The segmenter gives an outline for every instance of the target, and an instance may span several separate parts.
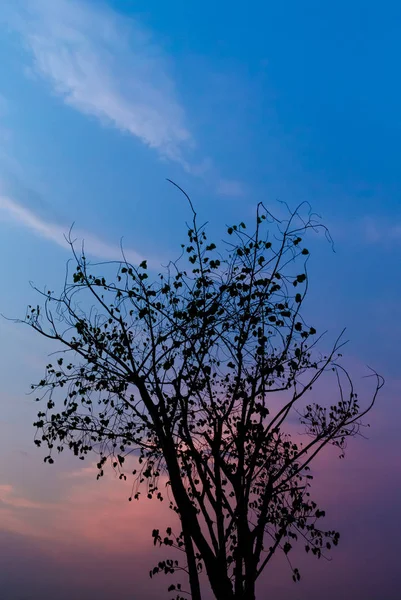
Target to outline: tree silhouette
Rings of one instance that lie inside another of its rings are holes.
[[[310,462],[330,443],[343,452],[348,437],[359,434],[362,419],[373,405],[383,380],[374,372],[376,382],[372,395],[362,409],[348,372],[338,363],[342,341],[341,335],[326,355],[317,351],[321,336],[300,315],[308,287],[306,233],[324,228],[312,213],[302,219],[303,205],[280,221],[262,206],[258,206],[254,231],[249,233],[244,223],[227,228],[227,240],[218,248],[207,240],[205,226],[198,226],[192,203],[193,218],[180,258],[166,266],[162,274],[152,276],[145,261],[137,267],[128,263],[92,264],[71,245],[75,263],[72,275],[68,270],[62,295],[46,292],[43,309],[30,307],[25,321],[37,332],[63,345],[57,361],[47,366],[44,379],[32,387],[48,405],[38,414],[36,444],[50,448],[45,460],[52,464],[55,451],[61,452],[66,447],[83,460],[92,451],[98,454],[99,477],[110,459],[124,480],[127,476],[128,454],[135,455],[138,466],[134,473],[133,499],[138,499],[142,491],[163,501],[165,493],[178,518],[179,530],[153,531],[153,543],[182,549],[187,563],[182,567],[174,557],[160,562],[149,574],[182,570],[187,573],[190,591],[185,592],[180,583],[169,585],[178,600],[189,594],[193,600],[201,600],[200,572],[203,567],[216,600],[254,600],[256,580],[277,550],[288,556],[297,541],[318,558],[338,542],[339,533],[319,527],[324,513],[310,497]],[[338,401],[327,407],[309,399],[313,387],[324,374],[334,371],[334,387],[338,393]],[[291,435],[294,416],[302,426],[304,435]],[[100,269],[108,271],[113,264],[117,272],[111,280],[98,273]],[[289,561],[294,581],[300,578],[299,570]],[[159,485],[162,474],[168,477],[167,487]]]

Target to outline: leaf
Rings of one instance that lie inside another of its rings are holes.
[[[292,549],[292,545],[288,542],[286,542],[283,547],[283,550],[285,554],[288,554],[291,549]]]
[[[154,529],[152,532],[153,542],[156,547],[157,542],[159,538],[159,531],[158,529]]]

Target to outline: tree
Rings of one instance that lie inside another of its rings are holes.
[[[256,581],[273,555],[280,550],[288,556],[297,541],[318,558],[338,542],[339,533],[319,527],[324,513],[310,497],[311,462],[330,443],[343,452],[348,438],[359,434],[363,416],[372,408],[383,382],[375,372],[376,386],[362,409],[348,372],[339,363],[342,335],[325,355],[317,351],[322,338],[300,315],[308,287],[306,233],[320,229],[327,231],[311,213],[303,220],[302,206],[279,221],[259,203],[254,231],[249,234],[244,223],[229,227],[221,251],[207,239],[205,226],[198,226],[196,212],[187,196],[194,216],[180,258],[167,266],[162,274],[151,276],[146,261],[135,267],[124,260],[101,267],[107,271],[114,265],[118,273],[110,280],[98,272],[102,265],[90,264],[83,253],[77,253],[70,238],[75,264],[72,276],[68,268],[65,286],[60,295],[45,291],[44,309],[29,307],[26,321],[35,331],[61,344],[62,352],[55,363],[47,364],[44,378],[32,387],[48,405],[38,415],[35,444],[49,447],[45,462],[53,463],[55,452],[68,448],[81,459],[96,451],[100,477],[109,459],[123,478],[127,478],[128,454],[136,456],[134,499],[138,499],[144,487],[148,497],[163,500],[165,490],[160,488],[160,476],[166,473],[171,494],[170,506],[178,516],[179,530],[153,531],[153,542],[183,550],[187,563],[182,568],[176,559],[163,560],[149,573],[187,571],[190,592],[182,591],[180,583],[169,586],[178,600],[188,593],[195,600],[201,600],[200,570],[204,569],[216,600],[254,600]],[[333,372],[339,400],[328,407],[308,399],[315,384],[327,372]],[[288,423],[296,415],[306,435],[295,438]],[[301,576],[289,560],[295,582]]]

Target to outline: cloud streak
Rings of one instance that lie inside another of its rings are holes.
[[[196,142],[189,126],[186,112],[178,97],[170,59],[153,34],[136,19],[120,14],[103,3],[86,0],[3,0],[1,19],[14,31],[20,35],[28,55],[30,73],[46,81],[53,92],[67,105],[81,113],[132,136],[158,153],[160,157],[180,164],[186,172],[196,177],[208,178],[218,196],[239,198],[245,195],[243,183],[232,179],[220,178],[211,159],[195,157]]]
[[[378,243],[401,242],[401,224],[392,222],[379,217],[366,216],[362,221],[362,227],[363,233],[367,242],[373,244]]]
[[[222,178],[218,182],[216,192],[221,196],[236,198],[243,197],[245,194],[245,189],[243,183],[237,180],[234,180]]]
[[[96,117],[102,121],[134,136],[146,145],[154,149],[163,157],[180,163],[187,168],[184,152],[193,145],[193,138],[187,126],[185,112],[178,100],[168,58],[149,32],[135,20],[121,15],[101,4],[74,0],[11,0],[7,19],[12,28],[20,33],[32,58],[32,70],[49,82],[56,94],[63,98],[64,102],[82,113]]]
[[[20,226],[27,228],[35,234],[52,242],[63,248],[70,248],[69,243],[66,238],[69,229],[58,224],[52,223],[45,220],[36,215],[32,211],[4,195],[0,195],[0,219],[12,222]],[[120,247],[109,244],[92,234],[82,231],[77,230],[73,236],[77,244],[81,239],[85,244],[85,252],[94,257],[107,260],[122,260],[122,253]],[[143,257],[135,251],[131,249],[124,249],[124,255],[128,262],[135,264],[142,263]]]
[[[75,546],[100,545],[113,552],[132,551],[132,537],[144,544],[150,540],[150,533],[155,523],[163,525],[172,518],[168,503],[160,504],[158,500],[148,501],[145,493],[142,501],[129,503],[128,499],[132,493],[132,481],[122,482],[109,470],[101,481],[96,481],[96,475],[86,468],[80,476],[75,471],[71,476],[55,481],[62,493],[63,499],[53,503],[32,501],[29,497],[29,490],[23,490],[21,495],[11,484],[0,484],[0,531],[9,531],[42,539],[52,539],[67,542],[73,541]],[[160,483],[160,488],[167,483],[164,476]],[[153,548],[150,543],[149,552]],[[158,514],[155,518],[155,508]]]
[[[12,486],[7,484],[0,484],[0,504],[5,506],[14,508],[31,509],[47,509],[51,505],[35,502],[30,500],[16,495],[14,490]]]

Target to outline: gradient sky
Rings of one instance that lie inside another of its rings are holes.
[[[250,219],[258,201],[278,211],[277,198],[294,206],[307,199],[332,231],[336,252],[320,239],[312,242],[310,310],[317,330],[328,329],[330,340],[346,325],[349,340],[344,359],[360,382],[370,364],[386,378],[386,386],[371,417],[367,440],[352,440],[345,462],[330,452],[317,463],[315,494],[327,510],[327,524],[340,530],[343,538],[330,563],[300,556],[302,583],[293,585],[288,567],[279,559],[267,570],[259,591],[278,600],[398,599],[401,544],[401,376],[400,313],[401,277],[401,3],[394,1],[305,1],[268,2],[153,0],[4,0],[0,2],[0,312],[11,317],[23,317],[26,305],[37,300],[28,282],[57,289],[62,284],[68,251],[63,237],[73,222],[76,239],[84,238],[88,255],[98,259],[118,259],[120,238],[131,261],[146,257],[158,265],[177,255],[189,213],[185,200],[165,179],[173,179],[190,193],[201,216],[218,239],[225,223]],[[32,423],[38,407],[27,393],[30,383],[41,378],[48,353],[55,349],[22,327],[0,321],[1,392],[0,437],[0,591],[6,600],[82,599],[156,600],[169,582],[162,578],[151,582],[146,575],[156,561],[150,533],[169,518],[167,508],[153,502],[127,503],[129,490],[111,474],[97,483],[91,460],[84,464],[64,455],[52,468],[43,464],[42,452],[34,448]]]

